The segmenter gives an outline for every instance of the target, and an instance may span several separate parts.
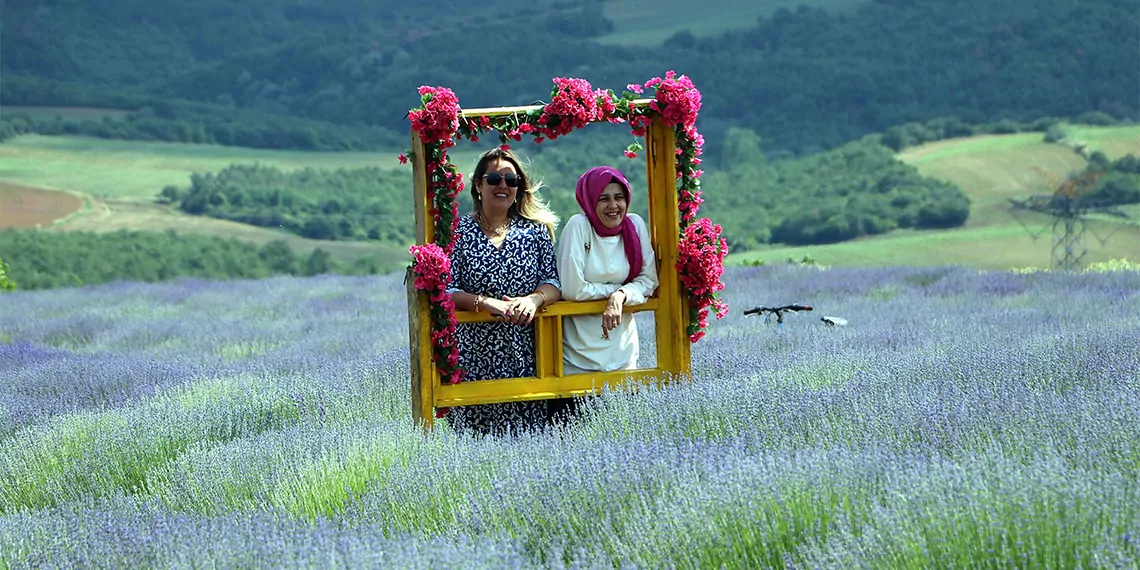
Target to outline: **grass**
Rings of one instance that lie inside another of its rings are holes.
[[[751,251],[730,256],[732,264],[746,264],[761,260],[767,263],[782,262],[789,258],[799,260],[806,256],[821,264],[829,266],[918,266],[951,264],[986,269],[1003,269],[1027,267],[1047,268],[1052,265],[1052,249],[1054,242],[1050,219],[1043,215],[1026,213],[1025,228],[1015,221],[989,226],[937,231],[900,230],[884,236],[876,236],[834,244],[811,246],[790,246]],[[1119,221],[1097,221],[1087,223],[1102,237],[1116,230],[1103,246],[1091,234],[1086,234],[1084,244],[1087,249],[1084,263],[1099,262],[1122,258],[1133,260],[1140,258],[1140,226],[1121,226]]]
[[[234,163],[260,163],[288,170],[310,167],[330,168],[389,167],[410,179],[410,167],[400,168],[394,157],[403,149],[374,152],[326,152],[280,151],[191,144],[104,140],[81,137],[52,137],[27,134],[0,145],[0,183],[67,191],[87,198],[83,212],[55,225],[56,231],[172,230],[242,238],[261,244],[284,238],[296,251],[307,253],[320,246],[338,259],[351,260],[369,257],[396,262],[407,257],[404,248],[361,242],[335,242],[312,240],[270,229],[209,218],[187,216],[170,207],[152,203],[153,197],[167,184],[188,185],[190,173],[216,171]],[[1052,183],[1085,166],[1086,160],[1064,145],[1044,143],[1040,133],[990,135],[940,141],[904,150],[898,157],[926,175],[957,183],[972,201],[971,217],[963,228],[946,231],[903,231],[835,245],[800,247],[779,247],[730,255],[728,263],[744,263],[759,259],[772,262],[809,256],[829,265],[915,265],[957,263],[980,268],[1047,267],[1052,264],[1050,218],[1022,211],[1015,219],[1008,209],[1009,199],[1049,192]],[[1114,158],[1126,153],[1140,154],[1140,126],[1110,127],[1072,126],[1069,138],[1082,141]],[[1140,259],[1140,226],[1119,228],[1104,247],[1091,235],[1086,239],[1089,263],[1117,258]],[[463,170],[474,161],[478,150],[460,148],[452,159]],[[1108,235],[1121,221],[1105,218],[1089,226],[1100,236]],[[607,10],[628,10],[633,4],[607,4]],[[773,10],[779,2],[759,3]],[[680,11],[658,10],[660,14],[684,13]],[[1044,233],[1034,241],[1029,233]]]
[[[1088,162],[1066,145],[1044,143],[1041,132],[1006,135],[988,135],[940,141],[903,150],[898,159],[916,167],[922,175],[956,183],[971,201],[971,214],[964,227],[943,231],[900,231],[837,244],[810,246],[781,246],[729,255],[728,263],[741,264],[762,260],[768,263],[809,257],[824,265],[857,266],[956,264],[979,268],[1052,267],[1054,238],[1051,217],[1026,211],[1010,212],[1009,199],[1052,193],[1055,184],[1072,172],[1082,170]],[[1140,225],[1109,216],[1089,216],[1083,244],[1086,248],[1085,264],[1121,258],[1140,260]],[[1140,126],[1102,127],[1081,126],[1069,128],[1070,138],[1085,141],[1095,150],[1103,150],[1113,160],[1127,153],[1140,154]],[[1136,207],[1121,208],[1140,221]]]
[[[851,10],[867,0],[715,0],[703,3],[696,7],[691,3],[678,0],[609,0],[603,4],[603,15],[615,23],[615,32],[596,38],[597,42],[613,45],[646,46],[658,45],[677,32],[686,30],[697,36],[713,36],[732,30],[755,26],[757,18],[768,16],[782,8],[794,10],[801,4],[836,11]]]
[[[410,168],[400,169],[396,157],[400,150],[369,152],[323,152],[268,150],[196,144],[106,140],[84,137],[25,135],[0,145],[0,180],[29,186],[81,192],[95,197],[144,202],[150,202],[166,184],[188,186],[191,173],[219,171],[232,164],[261,164],[287,170],[295,170],[310,167],[334,169],[379,166],[407,172],[410,181]]]
[[[337,259],[351,261],[367,258],[375,259],[387,266],[395,267],[407,260],[407,247],[373,242],[349,241],[313,240],[282,231],[208,217],[186,215],[171,207],[166,205],[107,200],[97,200],[89,212],[53,227],[53,231],[87,231],[98,232],[122,230],[164,231],[170,229],[180,233],[193,233],[242,239],[261,245],[276,240],[284,240],[295,252],[307,254],[318,248],[323,249]]]
[[[1117,158],[1125,154],[1140,155],[1140,125],[1121,127],[1098,127],[1082,125],[1068,127],[1067,138],[1087,143],[1091,151],[1102,151],[1111,158]]]
[[[1013,135],[983,136],[942,141],[906,150],[899,155],[900,160],[916,167],[922,175],[953,182],[959,186],[971,201],[971,215],[965,227],[978,227],[1000,225],[1011,220],[1008,208],[1010,198],[1023,198],[1029,195],[1051,193],[1056,180],[1063,180],[1069,173],[1083,169],[1087,161],[1067,147],[1043,142],[1041,133],[1025,133]]]

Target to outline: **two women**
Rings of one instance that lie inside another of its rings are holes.
[[[552,237],[557,219],[537,195],[517,157],[508,150],[494,149],[481,156],[472,177],[473,213],[460,219],[457,242],[452,255],[452,297],[457,309],[489,312],[499,318],[498,322],[462,324],[457,329],[461,365],[469,381],[536,375],[533,318],[539,309],[562,298],[573,300],[609,299],[604,314],[563,318],[563,366],[566,374],[637,368],[639,342],[633,316],[623,314],[623,306],[643,303],[658,285],[655,260],[645,222],[637,215],[628,213],[630,194],[628,181],[618,169],[602,166],[587,171],[578,181],[575,195],[584,213],[571,217],[563,231],[556,260]],[[455,429],[487,435],[539,429],[572,409],[572,399],[454,407],[448,417]]]

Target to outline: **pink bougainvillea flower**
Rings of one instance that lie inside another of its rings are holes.
[[[716,318],[720,319],[727,314],[727,305],[716,294],[724,288],[721,278],[724,270],[723,261],[728,252],[727,242],[721,237],[722,226],[714,224],[707,217],[691,222],[684,230],[679,247],[679,254],[676,267],[683,287],[690,295],[690,326],[688,332],[692,343],[703,337],[703,331],[707,326],[710,307],[714,309]]]
[[[445,87],[437,87],[421,86],[419,90],[423,107],[409,112],[409,120],[421,139],[426,144],[438,144],[446,149],[454,145],[454,135],[459,126],[458,116],[460,109],[458,100],[453,91]]]
[[[594,121],[604,118],[599,108],[598,95],[586,80],[578,78],[553,77],[554,85],[551,102],[545,105],[540,116],[536,121],[538,132],[548,140],[552,140],[581,128]]]

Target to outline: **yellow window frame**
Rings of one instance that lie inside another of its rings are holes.
[[[412,419],[426,429],[433,427],[436,408],[577,396],[593,393],[606,385],[615,386],[632,383],[663,382],[676,378],[691,378],[690,341],[686,333],[689,322],[689,313],[676,268],[680,235],[680,219],[676,170],[676,139],[673,127],[665,125],[659,114],[652,113],[652,122],[646,132],[645,146],[648,187],[648,225],[660,282],[657,291],[643,304],[625,307],[626,312],[654,311],[655,315],[656,349],[656,367],[622,371],[564,374],[562,362],[562,318],[571,315],[602,314],[607,301],[559,301],[541,308],[535,319],[536,376],[443,384],[432,357],[429,302],[427,293],[414,288],[410,267],[407,278]],[[428,181],[424,145],[413,128],[411,134],[414,185],[413,190],[416,243],[421,245],[434,242],[435,226],[427,193]],[[542,107],[524,106],[463,110],[460,117],[473,118],[522,114]],[[485,312],[455,310],[458,323],[488,322],[494,319]],[[640,107],[648,106],[651,99],[638,99],[631,104]]]

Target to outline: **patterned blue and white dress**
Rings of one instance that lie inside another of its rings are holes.
[[[509,228],[500,248],[494,246],[471,214],[460,218],[457,231],[457,240],[451,256],[452,292],[460,291],[492,298],[525,296],[532,293],[542,284],[552,284],[560,289],[553,243],[545,225],[516,216],[511,219]],[[534,325],[520,326],[504,322],[459,324],[457,330],[460,364],[465,373],[465,381],[534,376],[536,372]],[[547,405],[545,400],[452,407],[447,417],[450,424],[458,431],[486,434],[500,434],[541,428],[547,420]]]

